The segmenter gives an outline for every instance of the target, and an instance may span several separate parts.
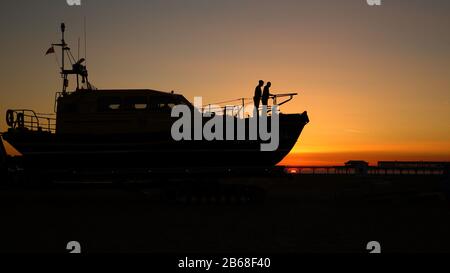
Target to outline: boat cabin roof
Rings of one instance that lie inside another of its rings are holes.
[[[183,97],[182,95],[171,92],[167,92],[148,89],[105,89],[87,90],[82,89],[75,91],[66,93],[66,96],[88,95],[91,96],[106,96],[110,95],[125,96],[134,96],[138,95],[145,96],[154,96],[172,98]]]
[[[63,103],[72,101],[77,100],[94,99],[100,99],[104,98],[109,99],[137,99],[135,100],[144,99],[148,99],[151,101],[157,102],[161,101],[174,103],[181,104],[191,105],[191,103],[182,95],[171,92],[166,92],[148,89],[104,89],[102,90],[78,90],[74,92],[64,94],[60,93],[58,97],[58,103]]]
[[[58,93],[57,100],[57,113],[102,112],[113,110],[123,110],[127,111],[134,110],[153,110],[167,107],[171,108],[176,105],[183,104],[193,108],[191,103],[182,95],[173,93],[147,89],[105,89],[103,90],[79,90],[69,93]]]

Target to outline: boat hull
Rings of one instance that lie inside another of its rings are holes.
[[[170,132],[134,134],[112,134],[102,135],[94,134],[72,135],[62,135],[24,130],[10,130],[4,134],[4,138],[23,155],[23,161],[27,168],[50,169],[84,169],[88,168],[105,169],[136,168],[174,168],[255,167],[269,167],[274,166],[288,154],[297,141],[304,127],[309,121],[307,113],[301,114],[280,115],[280,131],[278,148],[273,151],[261,151],[261,144],[266,142],[258,140],[251,141],[223,140],[190,140],[175,141],[170,137]]]

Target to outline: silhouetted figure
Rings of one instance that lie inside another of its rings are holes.
[[[267,107],[269,98],[272,94],[270,94],[270,92],[271,82],[267,82],[266,86],[264,88],[262,95],[262,100],[261,98],[262,105],[266,105]]]
[[[256,109],[260,108],[259,107],[260,102],[262,94],[262,86],[264,85],[264,81],[260,80],[258,85],[255,89],[254,97],[253,98]]]

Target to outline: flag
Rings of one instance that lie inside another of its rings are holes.
[[[46,55],[50,54],[55,53],[54,47],[52,47],[54,46],[50,47],[47,51],[45,55]]]

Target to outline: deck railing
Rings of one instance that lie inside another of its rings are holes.
[[[202,113],[213,112],[219,115],[244,116],[246,115],[245,111],[247,106],[254,104],[253,98],[241,98],[237,99],[225,101],[204,105],[200,110]],[[293,99],[293,97],[297,95],[297,93],[288,93],[284,94],[276,94],[269,97],[272,101],[272,103],[268,105],[268,111],[269,113],[272,105],[276,105],[280,106],[288,102]],[[278,104],[277,98],[287,97],[288,98]],[[261,105],[258,110],[260,112],[262,109]]]
[[[56,121],[55,114],[48,114],[36,113],[35,111],[26,109],[11,109],[7,111],[7,124],[10,128],[15,129],[27,129],[33,131],[43,131],[53,133],[56,131]]]

